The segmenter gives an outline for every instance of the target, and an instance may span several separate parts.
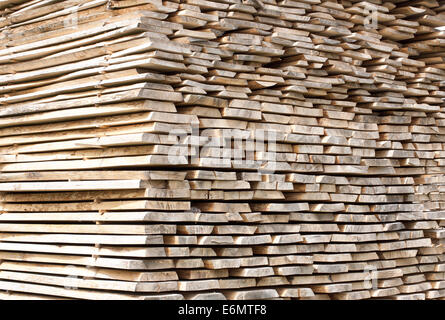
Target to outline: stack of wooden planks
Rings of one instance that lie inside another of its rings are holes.
[[[391,299],[402,300],[445,299],[445,30],[445,1],[429,0],[200,0],[0,0],[0,299]]]

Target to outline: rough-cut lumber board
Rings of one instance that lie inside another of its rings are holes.
[[[445,188],[444,163],[445,33],[435,28],[445,25],[443,1],[336,1],[324,0],[286,1],[203,1],[118,0],[44,1],[0,0],[0,299],[389,299],[444,299]]]

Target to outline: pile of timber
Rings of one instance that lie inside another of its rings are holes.
[[[427,0],[183,0],[29,0],[0,0],[0,299],[445,299],[445,30],[445,1]]]

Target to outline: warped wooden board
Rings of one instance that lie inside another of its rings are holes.
[[[68,267],[55,264],[34,263],[5,261],[0,266],[1,270],[32,272],[49,274],[66,275],[103,279],[110,279],[132,281],[142,281],[146,282],[155,281],[165,281],[178,280],[177,272],[171,271],[147,272],[131,271],[107,269],[103,268],[74,266],[74,265]]]
[[[150,260],[130,259],[103,257],[97,256],[99,257],[62,254],[64,255],[37,253],[14,252],[2,251],[0,253],[3,259],[10,261],[18,261],[39,262],[55,264],[56,263],[67,263],[71,265],[92,266],[107,268],[111,268],[113,270],[153,270],[170,269],[175,267],[175,261],[172,259],[160,259]],[[200,265],[193,264],[192,269],[203,265],[202,260]]]
[[[180,294],[175,294],[144,296],[140,297],[136,296],[122,294],[98,292],[87,290],[78,289],[74,290],[56,286],[52,286],[37,284],[24,283],[2,280],[0,283],[0,287],[2,290],[22,292],[27,292],[59,297],[65,297],[79,299],[104,300],[104,299],[123,300],[145,299],[148,300],[162,300],[166,299],[179,300],[183,300],[183,296]]]
[[[206,214],[197,215],[199,213],[189,212],[169,212],[155,211],[149,212],[145,211],[130,212],[132,211],[112,212],[100,212],[95,211],[91,212],[62,212],[38,212],[32,213],[7,212],[0,215],[0,221],[10,222],[29,221],[33,222],[44,221],[56,221],[60,222],[64,221],[71,222],[77,221],[92,222],[128,222],[132,221],[137,222],[177,222],[198,221],[206,218]],[[227,218],[221,221],[227,221]]]
[[[107,39],[121,35],[126,35],[132,32],[144,30],[141,23],[133,20],[123,21],[111,24],[105,28],[102,26],[83,31],[78,32],[71,35],[67,35],[45,40],[34,42],[36,43],[25,44],[11,48],[0,50],[0,62],[4,63],[9,62],[13,59],[20,60],[22,61],[52,54],[76,47],[93,43],[99,40]],[[77,39],[76,41],[68,42],[67,41]]]
[[[14,251],[21,247],[26,252],[50,253],[63,254],[67,254],[99,256],[135,257],[140,258],[151,258],[174,257],[190,257],[190,252],[188,247],[172,247],[168,248],[162,247],[152,247],[146,248],[134,247],[118,248],[120,247],[92,246],[57,245],[47,244],[44,245],[40,244],[30,244],[2,243],[0,246],[0,250],[9,251]]]
[[[0,224],[0,231],[7,232],[28,232],[51,233],[58,233],[63,232],[63,233],[108,234],[127,234],[131,235],[142,234],[174,234],[176,229],[176,225],[162,225],[158,224],[152,225],[108,225],[78,224],[74,225],[52,224]]]
[[[83,160],[52,161],[44,162],[23,163],[11,164],[4,164],[0,165],[0,172],[25,172],[30,170],[39,171],[45,171],[53,169],[58,170],[73,170],[77,169],[84,170],[91,169],[114,168],[119,168],[137,166],[148,166],[171,165],[172,166],[180,164],[187,164],[188,162],[184,156],[175,156],[173,161],[169,164],[169,156],[148,155],[150,156],[124,157],[119,157],[99,159]]]
[[[109,133],[113,132],[122,135],[129,134],[128,141],[121,144],[114,141],[114,145],[139,145],[143,142],[164,143],[170,145],[177,143],[180,135],[181,136],[192,131],[192,125],[188,124],[171,124],[159,122],[150,122],[146,123],[141,123],[110,128],[92,129],[87,129],[76,132],[68,131],[63,133],[59,132],[55,133],[41,134],[41,143],[36,143],[36,137],[31,135],[3,137],[0,141],[0,145],[7,146],[2,148],[2,152],[9,153],[13,152],[17,154],[20,153],[44,151],[67,150],[60,143],[56,145],[56,142],[63,141],[68,144],[68,150],[74,147],[69,148],[69,139],[89,139],[82,146],[82,141],[74,141],[80,144],[74,146],[78,149],[84,149],[88,146],[88,142],[93,145],[101,140],[109,141],[113,141],[113,136]],[[54,141],[56,147],[52,149],[49,148],[45,149],[45,142],[52,146],[51,141]],[[199,144],[209,139],[205,137],[195,142]],[[15,143],[13,147],[8,146],[7,140]],[[110,134],[110,139],[106,136]],[[172,132],[172,134],[166,134]]]
[[[0,176],[1,181],[55,181],[66,181],[68,180],[73,181],[104,180],[126,179],[157,180],[168,180],[183,181],[187,174],[187,172],[175,171],[121,171],[117,170],[109,171],[106,170],[102,171],[87,171],[73,172],[57,171],[35,172],[11,173],[5,173]]]
[[[86,243],[93,244],[138,245],[145,245],[149,244],[156,245],[160,245],[164,244],[163,237],[159,235],[160,236],[103,236],[97,235],[59,234],[26,234],[2,233],[0,236],[1,241],[8,242],[16,242],[43,243],[41,242],[50,243],[66,243],[81,244]]]
[[[155,103],[148,101],[143,102],[141,101],[135,103],[117,104],[105,105],[98,107],[85,107],[80,109],[76,108],[72,109],[42,113],[20,116],[22,117],[8,117],[0,118],[6,126],[28,125],[38,123],[43,123],[65,121],[69,121],[75,119],[100,117],[112,115],[133,113],[139,111],[145,111],[149,110],[158,111],[177,112],[173,104],[166,102],[163,103],[159,101]],[[4,130],[5,133],[9,131]],[[165,120],[169,120],[164,118],[163,118]]]
[[[0,295],[0,299],[3,300],[39,300],[37,301],[46,300],[71,300],[73,299],[52,296],[48,296],[36,294],[21,293],[13,292],[15,293],[9,292],[1,292]]]
[[[177,282],[173,281],[157,282],[130,282],[124,281],[102,280],[88,280],[77,278],[74,276],[69,278],[65,277],[66,281],[64,288],[80,288],[97,289],[119,291],[135,292],[139,291],[146,292],[156,292],[156,287],[158,287],[158,292],[162,292],[171,291],[177,288]],[[0,278],[10,280],[16,280],[20,275],[25,277],[27,282],[57,285],[62,278],[57,276],[51,276],[28,273],[5,271],[0,271]]]
[[[140,189],[144,188],[144,182],[140,180],[120,180],[96,181],[92,181],[58,182],[36,182],[8,183],[0,183],[0,192],[6,192],[10,191],[19,192],[53,191],[59,191],[104,190],[129,189]]]
[[[56,160],[66,160],[95,159],[110,158],[122,155],[127,156],[156,155],[162,155],[160,156],[170,155],[172,162],[176,162],[175,155],[190,153],[191,156],[197,156],[197,149],[189,150],[189,146],[185,144],[181,144],[174,146],[173,153],[170,145],[151,144],[151,142],[157,138],[163,139],[163,136],[147,134],[137,135],[122,135],[120,140],[113,142],[117,146],[110,147],[97,145],[98,139],[83,141],[74,145],[76,146],[90,149],[76,149],[72,151],[66,150],[50,152],[34,153],[30,153],[14,156],[10,155],[0,156],[2,163],[16,163],[37,162]],[[134,141],[134,146],[126,144],[132,144],[128,141]],[[107,140],[102,139],[101,144]],[[63,150],[69,148],[62,146]],[[143,141],[147,142],[144,147]]]
[[[148,184],[146,189],[119,191],[100,191],[68,192],[54,192],[41,194],[33,193],[9,193],[3,195],[5,201],[12,203],[15,202],[29,203],[38,202],[50,202],[55,200],[64,201],[96,201],[117,199],[119,200],[139,198],[140,199],[190,199],[192,196],[193,191],[188,187],[179,186],[170,188],[158,188],[149,184]],[[126,189],[121,187],[118,189]]]

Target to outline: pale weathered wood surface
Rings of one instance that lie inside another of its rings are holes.
[[[0,299],[383,299],[406,300],[445,299],[445,30],[445,0],[420,1],[302,0],[118,0],[46,1],[0,0]]]

